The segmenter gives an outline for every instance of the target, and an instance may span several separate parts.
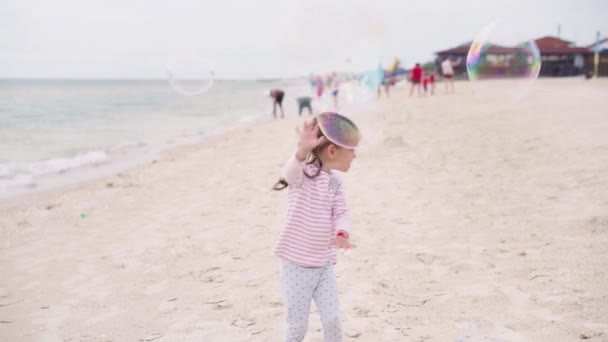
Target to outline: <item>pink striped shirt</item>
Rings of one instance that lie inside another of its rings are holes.
[[[341,181],[335,173],[322,171],[317,177],[310,179],[303,174],[304,168],[310,176],[315,173],[317,167],[298,161],[294,154],[287,162],[283,170],[283,176],[288,184],[288,205],[286,221],[274,251],[274,255],[304,267],[322,267],[328,262],[336,263],[336,247],[330,245],[338,230],[349,231],[349,216]]]

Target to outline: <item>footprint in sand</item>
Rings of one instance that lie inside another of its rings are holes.
[[[394,147],[398,148],[399,147],[403,147],[407,146],[407,144],[401,136],[395,136],[393,137],[389,137],[384,139],[383,144],[386,146],[390,147]]]
[[[251,319],[238,319],[233,321],[232,321],[231,325],[242,328],[246,328],[248,327],[256,324],[255,320]]]
[[[512,329],[499,323],[482,320],[477,320],[473,321],[464,321],[456,324],[457,328],[461,333],[457,336],[456,341],[461,342],[481,342],[492,341],[497,342],[520,341],[525,341],[524,337],[519,333]]]
[[[6,298],[10,296],[10,293],[7,288],[1,287],[0,288],[0,299]]]
[[[219,303],[214,305],[211,307],[215,310],[221,310],[228,309],[232,307],[232,305],[228,303]]]
[[[352,338],[358,338],[363,334],[360,332],[347,332],[345,333],[347,337]]]
[[[271,307],[282,307],[283,305],[283,303],[279,300],[276,300],[272,301],[265,301],[264,304]]]
[[[592,233],[595,233],[608,232],[608,216],[595,216],[587,221],[587,225],[591,228]]]
[[[438,259],[440,258],[440,257],[424,253],[418,253],[414,256],[421,262],[426,265],[430,265]]]
[[[354,307],[355,315],[359,317],[369,317],[369,312],[370,314],[371,310],[366,308],[360,307]]]

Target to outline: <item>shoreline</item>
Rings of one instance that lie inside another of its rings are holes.
[[[273,119],[265,119],[261,117],[256,119],[244,121],[240,118],[229,123],[221,125],[206,133],[188,137],[178,136],[169,139],[170,143],[161,144],[160,142],[150,145],[151,149],[144,155],[137,154],[137,145],[115,153],[104,162],[87,164],[62,171],[44,174],[33,178],[36,190],[21,189],[10,193],[0,195],[0,209],[11,208],[33,202],[37,203],[55,195],[94,183],[113,178],[121,173],[142,167],[149,164],[153,164],[169,155],[197,146],[210,143],[215,138],[221,137],[237,130],[258,125]],[[39,188],[39,182],[43,184]]]
[[[7,132],[0,172],[0,202],[24,194],[56,187],[53,183],[67,184],[72,182],[61,175],[67,172],[76,176],[77,182],[82,178],[99,178],[95,175],[82,175],[81,169],[103,175],[115,174],[117,169],[123,169],[153,159],[157,153],[184,144],[198,143],[208,135],[220,134],[224,131],[266,118],[259,115],[262,104],[267,105],[266,100],[253,91],[258,88],[252,80],[242,84],[228,83],[218,84],[214,93],[192,98],[180,95],[163,80],[149,80],[133,81],[143,84],[131,90],[129,84],[116,80],[75,80],[66,84],[65,80],[54,79],[43,82],[28,80],[18,80],[6,86],[8,96],[32,96],[31,102],[38,101],[48,105],[47,111],[40,110],[29,121],[20,117],[20,107],[9,103],[8,127],[16,128]],[[80,81],[91,85],[82,92],[67,96],[63,105],[52,97],[67,89],[77,88]],[[83,127],[73,124],[69,115],[58,115],[57,121],[52,118],[62,109],[68,113],[82,111]],[[237,97],[249,100],[216,106],[215,95],[221,101],[229,91],[234,91]],[[107,95],[98,107],[85,108],[86,101],[92,101],[97,91]],[[39,134],[45,127],[45,120],[49,120],[49,135]],[[149,99],[142,95],[146,90],[151,94]],[[116,93],[116,99],[102,92]],[[42,142],[48,144],[41,148],[34,144]],[[29,95],[25,90],[28,86],[34,88]],[[28,124],[36,128],[30,133]],[[101,115],[96,114],[95,110],[102,110]],[[54,90],[47,97],[48,89]],[[25,142],[20,146],[21,136]],[[40,122],[34,122],[38,116]],[[88,129],[92,130],[89,136]]]

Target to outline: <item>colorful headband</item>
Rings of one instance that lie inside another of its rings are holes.
[[[360,137],[359,130],[355,123],[343,115],[333,112],[325,112],[317,115],[316,119],[321,131],[328,140],[338,146],[348,149],[355,149],[359,143]]]

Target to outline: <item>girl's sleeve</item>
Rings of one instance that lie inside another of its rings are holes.
[[[340,185],[336,192],[334,199],[334,203],[332,212],[332,216],[333,224],[337,232],[344,231],[349,235],[350,223],[350,218],[348,210],[342,185]]]
[[[297,159],[294,153],[288,160],[283,168],[282,174],[284,179],[288,183],[290,187],[299,187],[302,185],[304,178],[303,170],[305,165],[305,161],[301,161]]]

